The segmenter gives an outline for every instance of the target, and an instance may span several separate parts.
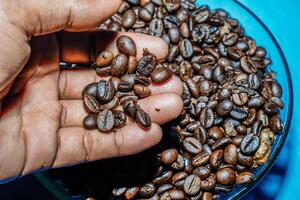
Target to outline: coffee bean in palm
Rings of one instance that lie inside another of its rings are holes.
[[[216,174],[217,181],[219,184],[226,185],[230,185],[234,184],[236,177],[235,172],[230,168],[222,168],[224,169],[220,169]]]
[[[200,142],[196,139],[192,137],[189,137],[184,139],[182,144],[184,149],[190,153],[193,154],[197,154],[201,152],[202,150],[202,146]]]
[[[217,111],[218,115],[223,116],[225,116],[229,114],[232,110],[234,106],[232,102],[233,101],[227,100],[223,100],[223,101],[219,103],[216,109],[216,113]]]
[[[98,102],[96,98],[91,95],[87,94],[83,94],[83,102],[86,109],[89,113],[98,113],[100,111],[100,107]]]
[[[151,125],[151,120],[149,115],[143,110],[139,108],[136,113],[136,120],[138,124],[145,128],[149,128]]]
[[[133,88],[135,93],[138,97],[143,98],[147,97],[151,95],[151,91],[150,88],[149,88],[146,86],[139,84],[138,85],[134,85],[134,87]]]
[[[107,29],[113,31],[117,32],[121,30],[121,24],[120,23],[115,21],[111,21],[107,26]]]
[[[136,114],[138,109],[138,107],[135,101],[134,101],[130,99],[129,101],[128,99],[128,101],[124,103],[124,112],[132,118],[134,119],[136,118]]]
[[[117,41],[117,46],[120,52],[125,54],[129,56],[136,56],[136,47],[135,43],[132,38],[129,37],[124,35],[122,36],[120,36]]]
[[[97,115],[95,114],[90,114],[86,116],[83,121],[83,127],[88,130],[93,130],[97,128]]]
[[[152,72],[151,77],[152,82],[157,83],[162,83],[168,80],[172,77],[173,73],[172,72],[169,68],[163,67],[158,67]]]
[[[100,110],[105,110],[105,109],[109,110],[113,110],[117,108],[119,105],[119,98],[116,96],[114,96],[112,100],[107,103],[103,104],[100,105]]]
[[[114,57],[113,53],[111,51],[107,50],[106,50],[104,51],[103,51],[96,57],[95,64],[100,67],[109,66],[111,63]]]
[[[151,53],[147,50],[144,50],[144,52],[143,56],[138,62],[137,68],[137,72],[140,74],[148,77],[152,75],[150,74],[155,70],[157,63],[157,59],[155,55]]]
[[[104,110],[102,111],[98,114],[97,121],[97,125],[98,129],[102,132],[110,132],[114,127],[114,115],[112,111],[108,110]]]
[[[152,17],[154,9],[154,5],[151,3],[146,4],[143,8],[142,7],[139,11],[139,19],[140,19],[146,22],[150,22],[152,19]]]
[[[128,92],[132,90],[134,85],[128,82],[122,81],[118,84],[118,90],[124,92]]]
[[[258,136],[251,133],[249,134],[247,134],[242,141],[241,146],[241,152],[246,155],[253,155],[255,153],[259,146],[260,142],[260,140]]]
[[[127,72],[128,66],[128,57],[124,54],[120,54],[116,56],[113,60],[111,66],[111,75],[119,77],[123,75]]]
[[[149,198],[149,197],[153,196],[156,191],[156,187],[155,185],[151,183],[146,183],[148,184],[143,185],[140,189],[139,193],[141,197],[145,198]]]
[[[137,61],[135,56],[129,56],[128,59],[128,67],[127,72],[130,74],[134,73],[136,71],[137,65]]]
[[[200,191],[201,187],[201,180],[198,176],[194,175],[192,175],[188,176],[185,180],[184,185],[184,190],[186,194],[191,195],[195,195]]]
[[[131,10],[128,10],[124,13],[122,21],[122,26],[125,28],[131,28],[135,23],[137,19],[137,17],[134,11],[135,10],[129,9]]]
[[[182,56],[186,59],[187,59],[191,58],[194,52],[193,51],[193,46],[190,40],[186,39],[184,39],[180,42],[179,47],[179,49]]]
[[[161,160],[163,164],[168,165],[169,165],[176,161],[178,155],[178,151],[175,149],[170,149],[163,151],[161,154]]]
[[[127,118],[125,113],[122,111],[117,110],[115,111],[114,112],[114,127],[117,128],[123,128],[121,127],[125,126]]]
[[[87,85],[84,89],[82,93],[84,94],[82,95],[87,94],[93,96],[95,99],[97,96],[97,87],[98,83],[94,82],[95,83],[91,83]]]
[[[106,76],[110,76],[111,74],[111,68],[112,67],[108,66],[107,67],[95,68],[95,70],[97,74],[98,75],[103,77]]]
[[[115,90],[113,82],[111,80],[107,81],[103,80],[100,80],[98,83],[98,87],[97,94],[98,97],[101,102],[106,103],[112,100],[115,94]]]

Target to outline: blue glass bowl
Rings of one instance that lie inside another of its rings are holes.
[[[281,85],[283,90],[283,94],[282,99],[285,105],[284,109],[281,112],[281,119],[285,125],[282,133],[278,135],[272,149],[271,155],[269,161],[265,164],[259,167],[254,173],[255,177],[252,183],[242,186],[236,187],[232,192],[221,195],[221,199],[239,199],[255,187],[258,183],[267,173],[269,171],[276,160],[282,148],[287,136],[290,124],[293,105],[293,101],[292,84],[289,69],[285,58],[279,44],[266,25],[252,12],[238,1],[232,0],[197,0],[196,2],[197,6],[203,5],[207,5],[212,9],[220,8],[226,10],[234,18],[238,19],[245,30],[246,34],[254,38],[259,46],[263,46],[267,49],[268,57],[273,61],[269,69],[277,73],[277,77],[276,78]],[[50,178],[48,173],[45,171],[36,174],[36,176],[46,188],[61,200],[82,199],[84,197],[73,197],[60,186],[61,185]]]

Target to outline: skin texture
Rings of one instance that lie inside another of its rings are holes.
[[[87,84],[102,79],[91,69],[77,70],[59,70],[59,61],[83,63],[89,62],[92,57],[89,53],[90,43],[94,44],[95,53],[99,52],[104,49],[109,49],[116,53],[116,38],[121,33],[113,33],[100,30],[92,29],[118,10],[121,0],[108,1],[102,0],[53,0],[50,5],[48,1],[32,0],[2,0],[0,6],[0,36],[1,40],[0,49],[0,180],[21,176],[42,169],[72,165],[79,163],[140,152],[160,142],[162,132],[159,125],[175,118],[180,114],[183,106],[180,96],[182,92],[182,85],[180,80],[174,77],[162,86],[151,85],[153,95],[140,101],[141,107],[149,113],[153,122],[150,130],[144,130],[131,121],[124,127],[111,134],[103,134],[97,131],[88,131],[83,129],[82,120],[86,114],[82,104],[81,91]],[[167,56],[167,45],[160,39],[138,34],[129,34],[135,40],[137,47],[137,59],[141,57],[143,48],[148,48],[150,52],[154,52],[160,60]],[[68,32],[62,30],[72,31]]]

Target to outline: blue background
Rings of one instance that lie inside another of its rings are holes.
[[[282,200],[287,200],[300,199],[300,126],[296,123],[300,121],[299,105],[300,97],[300,90],[297,88],[300,83],[300,41],[299,37],[300,23],[300,0],[239,0],[243,4],[259,17],[262,21],[271,31],[280,45],[283,51],[289,65],[292,77],[294,96],[294,104],[292,121],[287,141],[277,161],[271,170],[264,178],[255,189],[243,198],[245,200],[271,200],[275,199]],[[7,199],[11,200],[24,199],[35,199],[52,200],[57,199],[49,192],[31,175],[10,183],[0,186],[0,199]],[[219,0],[223,3],[229,0]]]

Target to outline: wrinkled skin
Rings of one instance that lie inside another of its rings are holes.
[[[101,79],[92,69],[74,70],[60,70],[59,61],[85,63],[90,62],[89,48],[90,30],[103,21],[117,10],[121,2],[120,0],[109,1],[101,0],[54,0],[50,1],[36,0],[2,0],[0,6],[0,36],[1,40],[0,49],[0,180],[5,180],[27,174],[37,170],[54,167],[60,167],[90,161],[136,153],[153,146],[160,141],[162,132],[159,125],[175,118],[179,115],[182,109],[182,102],[180,96],[182,92],[181,81],[175,77],[163,85],[150,85],[153,95],[139,102],[142,108],[149,113],[153,122],[149,130],[140,129],[135,123],[129,121],[126,126],[110,134],[103,134],[97,131],[88,131],[83,129],[82,121],[86,114],[82,104],[81,92],[85,85]],[[130,34],[137,44],[137,59],[141,57],[143,48],[147,47],[152,52],[161,60],[166,56],[168,47],[162,40],[138,34]],[[115,42],[116,38],[120,33],[110,33],[100,30],[94,30],[95,42],[98,51],[105,48],[117,52]],[[60,32],[66,30],[72,32]],[[164,101],[158,101],[163,97]],[[154,108],[160,108],[159,112]],[[172,109],[171,113],[167,112]]]

